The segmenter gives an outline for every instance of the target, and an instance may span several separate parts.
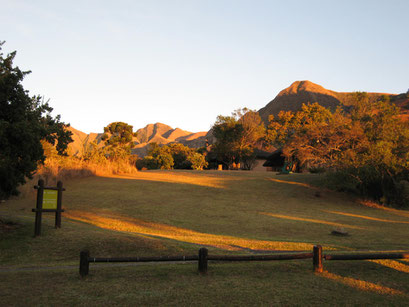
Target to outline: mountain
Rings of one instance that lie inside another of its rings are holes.
[[[342,103],[347,106],[352,104],[353,102],[354,93],[350,92],[338,92],[326,89],[319,85],[307,80],[302,81],[297,81],[293,83],[287,88],[283,90],[271,101],[264,107],[258,111],[263,121],[267,124],[269,115],[274,115],[276,118],[280,111],[300,111],[303,103],[312,103],[316,102],[325,107],[333,110]],[[392,103],[395,97],[400,95],[381,93],[368,93],[369,101],[374,101],[380,98],[381,96],[386,95],[390,96]],[[399,101],[402,105],[406,104],[400,100]],[[405,109],[401,107],[402,113]]]
[[[137,130],[137,134],[135,146],[132,152],[140,156],[144,156],[147,154],[148,146],[151,143],[165,144],[174,143],[180,143],[184,145],[192,148],[196,148],[200,147],[205,146],[207,132],[202,132],[194,133],[177,128],[175,129],[167,125],[160,123],[156,123],[154,124],[150,124],[142,128]]]
[[[347,106],[353,104],[354,98],[354,92],[338,92],[326,89],[320,85],[307,80],[294,82],[287,88],[283,90],[271,101],[264,107],[258,111],[264,123],[268,124],[268,119],[269,115],[277,116],[280,111],[297,111],[301,109],[303,103],[312,103],[317,102],[323,106],[334,110],[338,105],[342,104]],[[211,143],[215,140],[211,131],[194,133],[160,123],[156,123],[147,125],[143,128],[137,130],[137,137],[133,138],[134,144],[133,153],[141,157],[146,156],[148,149],[148,145],[154,142],[161,144],[180,143],[192,148],[197,148],[205,146],[207,139]],[[86,134],[69,126],[69,130],[74,133],[72,137],[74,142],[69,145],[69,150],[70,154],[80,156],[84,153],[84,149],[88,147],[93,143],[100,147],[104,145],[101,138],[103,133],[94,133]],[[402,118],[409,120],[409,93],[403,94],[368,93],[369,101],[375,101],[384,95],[389,96],[391,101],[397,105],[400,109]]]
[[[160,123],[153,124],[149,124],[143,128],[137,130],[137,136],[133,138],[134,146],[132,150],[132,153],[142,157],[146,155],[148,150],[149,144],[154,143],[162,144],[179,143],[192,148],[196,148],[205,146],[207,132],[200,132],[194,133],[177,128],[175,129],[167,125]],[[96,143],[97,147],[101,147],[105,144],[102,140],[102,133],[93,133],[87,134],[72,127],[67,128],[73,133],[73,142],[69,144],[69,155],[82,156],[86,148],[88,148],[92,143]]]
[[[264,107],[259,110],[260,116],[265,123],[268,123],[268,119],[269,115],[273,115],[276,117],[280,111],[297,111],[301,109],[303,103],[312,102],[310,103],[317,102],[321,105],[328,108],[334,109],[341,103],[336,92],[328,90],[319,85],[313,83],[309,81],[296,81],[287,88],[283,90],[270,102]]]

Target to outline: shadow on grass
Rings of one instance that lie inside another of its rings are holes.
[[[71,210],[64,213],[64,216],[70,219],[79,221],[90,224],[105,229],[131,233],[139,235],[145,235],[175,240],[178,241],[209,246],[231,251],[246,250],[263,250],[267,251],[276,250],[312,250],[313,244],[294,242],[266,241],[242,238],[230,236],[218,235],[203,233],[183,228],[162,224],[144,221],[136,218],[127,217],[112,213],[98,214],[92,212],[76,210]]]

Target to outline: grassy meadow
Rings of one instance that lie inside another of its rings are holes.
[[[312,260],[270,262],[210,263],[208,276],[197,275],[197,263],[173,264],[144,264],[128,265],[90,264],[90,276],[83,280],[78,275],[79,252],[87,248],[94,257],[180,255],[196,254],[201,246],[209,248],[209,254],[255,254],[282,251],[311,251],[314,244],[322,244],[324,252],[338,250],[409,251],[409,211],[381,207],[357,199],[350,195],[330,191],[325,188],[325,178],[315,174],[278,175],[268,172],[222,171],[145,171],[125,176],[116,175],[75,179],[64,182],[63,207],[62,229],[55,230],[53,214],[43,214],[42,237],[33,238],[35,193],[0,204],[0,219],[10,222],[0,233],[0,301],[5,305],[153,305],[312,305],[318,302],[327,305],[406,305],[409,300],[409,262],[405,260],[357,261],[324,261],[324,274],[312,273]],[[333,236],[330,232],[336,229],[346,230],[350,236]]]

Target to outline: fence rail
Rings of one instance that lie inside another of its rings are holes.
[[[239,255],[222,255],[208,256],[207,260],[220,261],[261,261],[284,260],[307,259],[313,257],[313,253],[290,253],[288,254],[284,254],[262,255],[247,255],[243,256]]]
[[[384,259],[409,259],[409,252],[362,253],[354,252],[346,254],[323,254],[321,245],[315,245],[312,253],[284,253],[264,255],[208,255],[208,250],[204,248],[199,249],[198,255],[178,256],[143,257],[114,257],[110,258],[96,257],[90,257],[89,251],[81,251],[80,256],[80,264],[79,271],[81,276],[84,277],[89,273],[89,263],[106,262],[173,262],[198,261],[198,271],[202,274],[206,274],[208,267],[208,261],[267,261],[284,260],[313,259],[313,268],[314,272],[323,272],[323,260],[361,260]]]
[[[97,257],[99,258],[94,257],[90,257],[89,256],[88,261],[92,263],[92,262],[96,263],[97,262],[167,262],[172,261],[170,262],[181,261],[193,261],[198,260],[198,256],[196,255],[192,255],[190,256],[171,256],[149,257],[121,257],[105,258]]]
[[[409,259],[409,253],[358,253],[354,254],[326,254],[323,256],[325,260],[364,260],[385,259]]]

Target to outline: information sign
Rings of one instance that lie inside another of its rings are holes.
[[[58,191],[56,190],[44,189],[42,207],[42,209],[57,209],[57,205]]]

